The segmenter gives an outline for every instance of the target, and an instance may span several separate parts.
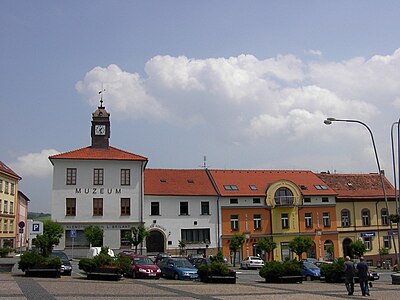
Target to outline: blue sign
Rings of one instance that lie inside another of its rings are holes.
[[[40,232],[40,223],[33,223],[32,226],[32,232]]]
[[[375,237],[375,232],[369,232],[367,233],[360,233],[360,237]]]
[[[76,230],[71,230],[70,233],[70,237],[72,238],[76,238]]]

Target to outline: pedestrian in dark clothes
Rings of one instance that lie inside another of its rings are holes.
[[[348,292],[348,295],[353,295],[354,291],[354,272],[355,268],[354,265],[349,256],[346,256],[346,260],[344,264],[345,280],[345,285]]]
[[[360,261],[357,265],[356,267],[359,280],[362,294],[364,296],[369,296],[368,279],[368,266],[364,260],[364,257],[360,257]]]

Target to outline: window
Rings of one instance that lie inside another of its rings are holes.
[[[181,229],[181,240],[186,242],[199,243],[210,243],[210,230],[211,229],[208,228],[204,229]]]
[[[160,215],[160,211],[159,202],[151,202],[151,215]]]
[[[82,248],[82,249],[91,247],[90,246],[90,244],[86,237],[84,233],[84,230],[75,230],[75,237],[73,240],[71,237],[71,230],[65,230],[65,247],[68,248],[76,247],[77,248]]]
[[[368,251],[372,250],[372,245],[371,238],[369,237],[365,237],[363,238],[364,242],[365,246],[366,246],[366,250]]]
[[[261,199],[259,198],[253,198],[253,204],[261,204]]]
[[[351,222],[350,215],[350,211],[346,209],[345,209],[341,211],[341,223],[342,227],[350,227],[351,223],[350,220]]]
[[[249,185],[250,190],[254,190],[253,191],[257,190],[257,186],[255,185]]]
[[[318,190],[327,190],[328,189],[327,186],[323,185],[314,185],[314,187]]]
[[[66,179],[66,184],[69,185],[76,185],[77,171],[77,169],[75,168],[67,168]]]
[[[306,228],[311,228],[312,226],[312,213],[305,213],[305,224]]]
[[[326,227],[330,227],[330,213],[328,212],[323,212],[323,226]]]
[[[121,185],[130,185],[130,169],[121,169],[120,179]]]
[[[282,215],[281,213],[281,219],[282,229],[288,229],[289,227],[289,217],[287,213],[283,213]]]
[[[3,213],[6,213],[4,214],[8,213],[8,201],[4,200],[4,206]]]
[[[93,184],[96,185],[103,185],[104,183],[104,169],[99,169],[95,168],[94,171]]]
[[[293,204],[293,194],[291,190],[285,187],[281,187],[276,191],[274,196],[275,202],[278,205],[289,205]]]
[[[189,215],[189,211],[188,202],[180,202],[180,215]]]
[[[9,194],[9,186],[7,181],[5,181],[5,185],[4,192],[5,194]]]
[[[14,203],[10,201],[9,206],[9,213],[12,214],[14,213]]]
[[[305,197],[304,200],[305,203],[310,203],[311,202],[311,198],[307,197]]]
[[[231,198],[230,200],[230,204],[238,204],[238,199],[236,198]]]
[[[235,185],[224,185],[224,189],[227,190],[232,190],[237,191],[238,189],[239,188]]]
[[[0,179],[0,192],[3,192],[3,180]]]
[[[9,223],[9,232],[12,233],[14,232],[14,220],[10,220]]]
[[[3,233],[8,233],[8,220],[4,220],[3,227]]]
[[[238,231],[239,229],[239,219],[238,215],[231,215],[231,230],[234,231]]]
[[[103,216],[103,198],[93,198],[93,216]]]
[[[327,197],[322,197],[322,202],[329,202],[329,198]]]
[[[383,242],[384,248],[391,249],[391,236],[383,236]]]
[[[130,198],[121,198],[121,216],[130,216]]]
[[[15,184],[14,183],[10,183],[10,194],[13,195],[15,194]]]
[[[389,225],[388,216],[388,212],[386,208],[383,208],[381,211],[381,217],[382,225],[387,226],[385,225]]]
[[[362,225],[365,226],[370,226],[370,211],[367,209],[363,209],[362,212]]]
[[[201,202],[201,215],[209,215],[210,213],[209,206],[209,202]]]
[[[76,198],[67,198],[66,201],[66,216],[76,216]]]
[[[262,229],[261,222],[261,216],[260,214],[256,214],[253,216],[254,220],[254,230],[258,230]]]
[[[2,205],[2,201],[0,198],[0,214],[2,211],[2,207],[3,209]],[[1,221],[0,224],[1,226]]]
[[[131,246],[130,242],[129,242],[128,238],[131,233],[131,230],[127,229],[129,230],[123,229],[125,230],[120,230],[120,246],[126,248]]]

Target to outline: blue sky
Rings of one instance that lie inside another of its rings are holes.
[[[98,92],[103,84],[105,106],[111,114],[111,145],[149,158],[149,168],[197,168],[202,165],[204,154],[211,169],[301,169],[342,173],[369,173],[377,170],[368,133],[361,125],[340,123],[325,127],[323,120],[329,116],[365,121],[373,130],[382,167],[390,179],[392,172],[390,127],[400,117],[400,3],[395,1],[12,1],[0,1],[0,65],[1,132],[0,159],[21,175],[20,189],[31,198],[30,211],[50,211],[52,168],[46,157],[52,154],[80,148],[90,144],[90,119],[99,102]]]

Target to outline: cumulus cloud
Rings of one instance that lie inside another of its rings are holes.
[[[48,157],[60,153],[56,150],[52,149],[45,149],[38,153],[30,153],[19,157],[13,162],[9,164],[12,169],[23,178],[28,176],[31,177],[36,177],[43,178],[48,176],[52,174],[52,166],[48,158]]]
[[[222,135],[249,138],[272,137],[284,134],[288,136],[287,140],[297,140],[311,135],[319,136],[323,119],[330,116],[340,118],[349,116],[366,121],[372,120],[380,114],[385,106],[399,108],[400,81],[400,49],[389,55],[383,56],[377,55],[367,59],[358,56],[342,62],[305,62],[293,55],[281,55],[261,60],[252,55],[240,55],[236,57],[222,58],[195,59],[182,56],[155,56],[145,64],[145,76],[121,70],[120,66],[97,67],[89,71],[81,82],[76,83],[76,87],[79,92],[86,95],[92,105],[98,105],[98,92],[103,82],[106,89],[106,104],[114,116],[120,117],[168,122],[182,127],[208,124],[214,127]],[[309,54],[320,56],[320,50],[308,50]]]

